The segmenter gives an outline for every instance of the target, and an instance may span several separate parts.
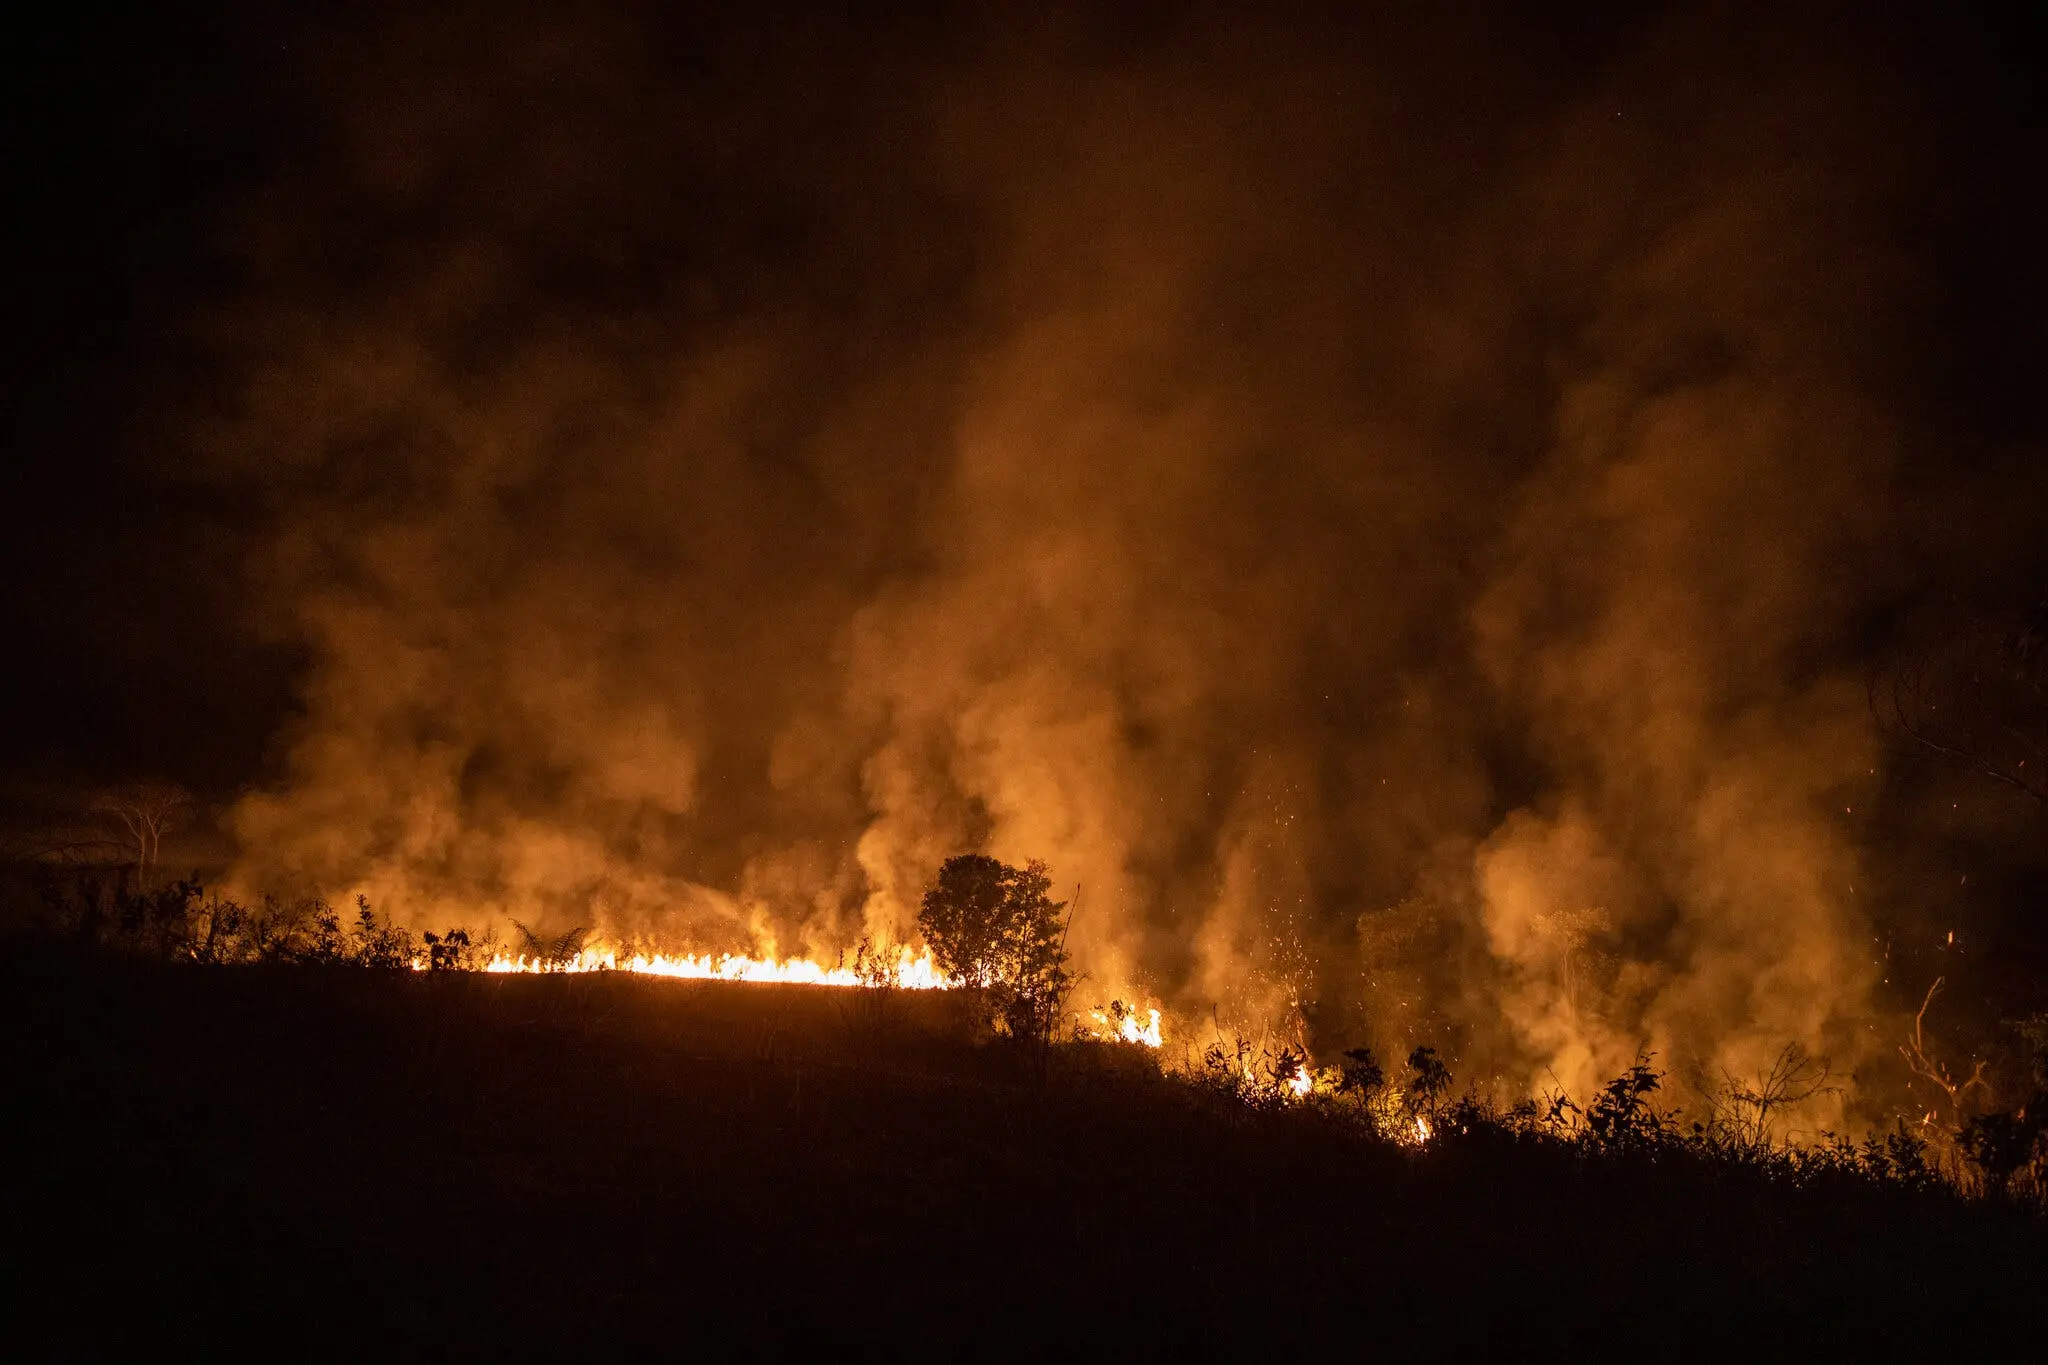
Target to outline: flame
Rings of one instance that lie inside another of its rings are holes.
[[[783,959],[730,954],[623,954],[613,947],[588,947],[563,960],[499,953],[479,970],[496,974],[549,974],[617,971],[679,979],[811,985],[847,988],[886,986],[916,990],[948,990],[961,984],[938,966],[929,948],[915,952],[904,946],[892,972],[841,965],[829,967],[808,958]],[[1159,1050],[1163,1045],[1160,1009],[1117,1008],[1115,1020],[1101,1010],[1090,1012],[1096,1027],[1092,1035],[1101,1041],[1118,1041]],[[410,963],[414,971],[430,970],[430,960],[421,956]]]
[[[636,954],[623,957],[616,949],[587,948],[565,960],[499,954],[482,969],[487,972],[540,974],[618,971],[673,978],[853,987],[883,983],[905,989],[950,989],[959,983],[939,969],[928,948],[919,954],[903,948],[892,975],[876,983],[847,966],[828,967],[807,958],[756,958],[744,955]]]
[[[1161,1013],[1156,1007],[1145,1011],[1147,1018],[1143,1023],[1138,1010],[1120,1010],[1114,1020],[1102,1010],[1091,1011],[1091,1017],[1095,1024],[1094,1037],[1102,1041],[1118,1041],[1157,1049],[1162,1047]]]
[[[1121,1024],[1119,1032],[1123,1041],[1141,1044],[1156,1049],[1162,1047],[1163,1042],[1160,1024],[1160,1011],[1155,1008],[1148,1010],[1149,1022],[1140,1028],[1135,1014],[1126,1015]]]
[[[1414,1117],[1413,1128],[1413,1140],[1417,1146],[1426,1144],[1432,1136],[1432,1127],[1427,1117],[1419,1114]]]
[[[736,955],[637,953],[627,956],[610,947],[592,947],[560,960],[500,953],[480,969],[487,973],[546,974],[615,971],[680,979],[812,985],[848,988],[881,985],[918,990],[946,990],[961,984],[938,966],[929,948],[916,952],[903,947],[892,973],[862,972],[845,965],[828,967],[811,959]],[[1163,1045],[1160,1009],[1121,1009],[1114,1021],[1102,1011],[1092,1011],[1096,1038],[1160,1049]],[[412,962],[414,970],[428,970],[429,962],[423,957]]]
[[[1283,1084],[1288,1092],[1296,1099],[1305,1098],[1313,1088],[1314,1077],[1305,1063],[1297,1067],[1293,1075],[1287,1078]]]

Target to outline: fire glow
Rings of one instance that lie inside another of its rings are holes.
[[[1096,1027],[1095,1036],[1100,1040],[1139,1044],[1155,1049],[1163,1046],[1159,1009],[1153,1008],[1145,1012],[1148,1017],[1142,1024],[1137,1010],[1121,1010],[1115,1012],[1115,1019],[1101,1011],[1090,1012]]]
[[[499,953],[480,970],[494,974],[552,974],[614,971],[677,979],[822,986],[841,988],[877,987],[916,990],[950,990],[961,984],[939,967],[928,948],[918,952],[903,948],[892,972],[864,973],[844,965],[829,967],[807,958],[756,958],[744,955],[636,954],[622,956],[616,949],[589,947],[561,960]],[[1116,1009],[1115,1016],[1091,1010],[1092,1034],[1098,1041],[1121,1042],[1159,1050],[1163,1045],[1160,1009]],[[414,970],[427,970],[427,962],[414,962]]]
[[[755,958],[743,955],[635,954],[627,958],[610,948],[592,948],[560,961],[500,954],[482,969],[490,973],[544,974],[619,971],[670,978],[851,987],[879,985],[918,990],[950,989],[959,984],[940,969],[928,949],[917,955],[904,948],[892,974],[883,974],[879,980],[865,979],[850,966],[827,967],[807,958]]]

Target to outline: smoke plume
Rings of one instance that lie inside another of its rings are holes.
[[[215,476],[264,498],[273,528],[254,572],[268,627],[306,649],[301,713],[280,737],[278,776],[235,809],[245,885],[357,891],[422,924],[514,918],[696,948],[839,954],[862,932],[907,936],[920,890],[950,853],[1045,859],[1076,907],[1072,941],[1089,993],[1154,995],[1188,1018],[1331,1043],[1440,1044],[1513,1090],[1610,1076],[1645,1046],[1708,1072],[1751,1069],[1788,1041],[1853,1060],[1872,973],[1853,810],[1877,767],[1851,640],[1894,508],[1886,483],[1895,424],[1874,349],[1898,307],[1886,208],[1916,173],[1877,79],[1758,34],[1735,46],[1680,23],[1545,42],[1455,24],[1260,31],[1187,17],[872,36],[816,25],[776,35],[583,18],[440,26],[403,21],[295,64],[310,150],[228,226],[248,266],[245,292],[210,325],[240,378],[201,434]]]

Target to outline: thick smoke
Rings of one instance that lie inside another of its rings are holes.
[[[277,530],[257,571],[270,624],[308,649],[303,713],[280,739],[280,777],[235,811],[247,885],[364,893],[422,923],[514,918],[687,946],[838,954],[860,933],[909,934],[917,893],[949,853],[1043,858],[1079,896],[1072,938],[1092,993],[1151,992],[1193,1021],[1394,1050],[1435,1041],[1510,1088],[1610,1075],[1645,1045],[1698,1068],[1748,1070],[1787,1041],[1852,1059],[1871,978],[1851,808],[1877,766],[1846,641],[1887,505],[1889,420],[1864,349],[1891,316],[1884,206],[1911,172],[1868,82],[1768,50],[1706,51],[1691,31],[1609,35],[1570,61],[1514,33],[1259,33],[1192,21],[1111,34],[1079,24],[877,41],[534,23],[325,41],[304,71],[318,142],[235,226],[250,260],[248,297],[216,325],[243,378],[204,438],[217,470],[270,498]]]

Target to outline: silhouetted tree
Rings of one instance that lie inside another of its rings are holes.
[[[948,859],[922,901],[917,922],[940,968],[989,999],[995,1016],[1014,1036],[1041,1041],[1048,1039],[1060,1016],[1071,980],[1067,973],[1062,902],[1053,901],[1045,864],[1034,860],[1020,870],[985,855],[963,855]]]
[[[1337,1088],[1340,1093],[1355,1094],[1364,1104],[1373,1101],[1385,1087],[1385,1074],[1375,1054],[1370,1048],[1360,1047],[1345,1051]]]
[[[1697,1087],[1705,1100],[1712,1120],[1711,1135],[1717,1141],[1737,1151],[1764,1153],[1774,1145],[1773,1116],[1823,1094],[1837,1093],[1840,1088],[1829,1084],[1833,1069],[1826,1059],[1816,1059],[1795,1041],[1782,1047],[1769,1066],[1747,1080],[1724,1068],[1719,1086],[1702,1081]]]
[[[1958,1146],[1965,1157],[1979,1169],[1990,1191],[2011,1194],[2026,1192],[2037,1202],[2048,1204],[2048,1121],[2048,1015],[2036,1015],[2015,1024],[2028,1049],[2028,1074],[2017,1090],[2019,1104],[1971,1117],[1963,1122],[1957,1134]]]
[[[1433,1048],[1423,1046],[1414,1049],[1408,1060],[1412,1075],[1407,1092],[1408,1102],[1412,1110],[1418,1114],[1433,1115],[1449,1092],[1453,1078],[1447,1066],[1438,1056]]]
[[[125,848],[134,853],[139,887],[146,891],[151,887],[160,855],[162,837],[178,826],[192,806],[191,794],[175,784],[155,779],[107,787],[94,794],[90,810],[115,824],[125,836]]]
[[[1990,1092],[1986,1076],[1989,1061],[1977,1060],[1968,1075],[1952,1070],[1939,1055],[1927,1036],[1925,1025],[1926,1015],[1945,984],[1945,977],[1937,977],[1928,990],[1914,1018],[1913,1030],[1907,1041],[1900,1046],[1900,1052],[1912,1075],[1928,1082],[1939,1090],[1949,1103],[1952,1122],[1958,1126],[1967,1120],[1972,1092],[1977,1092],[1979,1101]]]
[[[1034,860],[1021,870],[984,855],[962,855],[946,860],[935,883],[924,895],[917,921],[940,967],[969,986],[986,987],[1023,978],[1049,968],[1059,955],[1063,904],[1050,899],[1050,881],[1043,864]]]

